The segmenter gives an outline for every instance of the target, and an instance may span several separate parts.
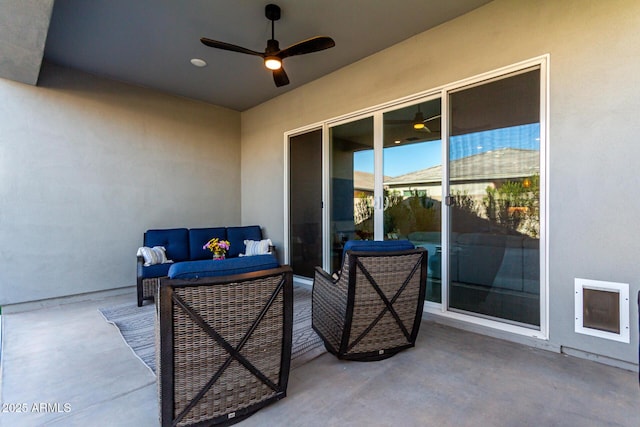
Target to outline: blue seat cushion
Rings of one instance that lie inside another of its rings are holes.
[[[166,263],[162,264],[157,264],[145,267],[142,267],[142,272],[141,276],[143,279],[160,277],[167,276],[170,268],[173,264],[171,263]]]
[[[238,257],[240,253],[245,253],[246,248],[245,247],[244,240],[255,240],[257,241],[262,240],[262,234],[260,226],[256,225],[252,226],[230,227],[227,228],[227,239],[230,243],[230,248],[226,257],[233,258]]]
[[[367,252],[378,252],[395,251],[416,249],[414,245],[410,240],[390,240],[382,241],[360,240],[350,240],[345,243],[344,248],[345,253],[349,250]]]
[[[203,249],[203,247],[211,238],[218,238],[223,241],[227,239],[226,227],[217,227],[215,228],[195,228],[189,230],[189,240],[190,260],[203,260],[212,258],[212,252],[207,249]]]
[[[146,231],[144,238],[144,246],[150,247],[157,246],[165,246],[167,258],[175,262],[189,260],[189,245],[188,230],[185,228],[177,228],[175,229],[154,229]]]
[[[169,269],[168,276],[172,279],[190,279],[221,276],[239,274],[275,268],[279,267],[278,261],[273,254],[267,254],[248,257],[229,258],[222,260],[207,260],[180,262],[172,265]]]

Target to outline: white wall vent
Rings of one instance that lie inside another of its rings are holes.
[[[607,339],[628,343],[630,342],[629,315],[629,284],[575,278],[575,332]]]

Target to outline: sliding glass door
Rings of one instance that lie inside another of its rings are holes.
[[[362,240],[410,240],[417,246],[425,247],[431,256],[441,251],[442,153],[441,130],[441,98],[413,102],[357,120],[330,127],[330,222],[330,267],[333,272],[340,267],[344,243],[349,239]],[[440,303],[440,287],[441,269],[439,261],[434,261],[428,270],[427,299]]]
[[[289,251],[290,264],[295,275],[311,278],[314,274],[314,267],[322,265],[322,129],[318,129],[289,137]]]
[[[530,327],[540,327],[540,68],[534,68],[455,91],[449,92],[450,136],[448,147],[449,169],[449,310],[464,312]]]
[[[441,99],[435,98],[384,112],[383,120],[383,227],[385,240],[408,239],[418,247],[423,247],[427,249],[431,262],[428,269],[426,299],[435,302],[441,302],[441,264],[435,255],[441,251],[442,151],[441,128]]]
[[[469,321],[473,315],[482,324],[502,323],[501,328],[512,330],[512,326],[538,330],[546,334],[545,258],[544,241],[545,228],[544,145],[546,106],[546,60],[541,58],[434,91],[369,110],[360,114],[324,123],[322,129],[290,138],[291,173],[290,238],[291,261],[297,274],[311,278],[315,265],[333,272],[341,267],[344,245],[347,240],[407,240],[428,250],[428,270],[426,288],[427,309]]]
[[[329,131],[330,138],[330,174],[329,178],[330,200],[330,229],[329,233],[330,263],[331,272],[340,268],[344,243],[351,239],[365,240],[374,238],[374,144],[373,117],[367,117],[362,119],[331,127]]]

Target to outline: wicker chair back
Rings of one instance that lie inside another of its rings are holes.
[[[418,249],[387,252],[365,252],[347,251],[340,275],[335,280],[320,268],[316,269],[313,291],[312,322],[314,329],[323,340],[328,351],[342,359],[371,361],[385,359],[403,350],[414,346],[420,326],[425,294],[427,267],[427,252],[423,247]]]
[[[162,426],[225,425],[236,423],[265,406],[286,396],[291,354],[293,309],[292,271],[289,266],[274,269],[231,276],[183,280],[161,279],[159,291],[156,334],[160,419]]]

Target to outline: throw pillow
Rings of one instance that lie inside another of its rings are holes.
[[[269,239],[265,239],[260,241],[248,240],[243,240],[246,247],[244,254],[240,254],[240,256],[249,256],[265,254],[269,253],[269,249],[273,242]]]
[[[151,248],[149,247],[142,247],[138,249],[137,256],[142,256],[144,259],[144,266],[148,266],[158,264],[168,263],[172,263],[173,261],[167,259],[166,255],[166,251],[165,247],[159,246],[155,246]]]

